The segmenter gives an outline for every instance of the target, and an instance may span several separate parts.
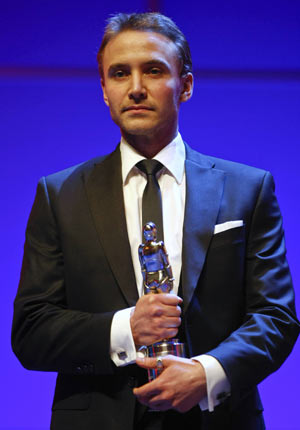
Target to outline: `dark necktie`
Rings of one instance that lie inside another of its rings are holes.
[[[162,206],[161,193],[160,188],[158,182],[156,178],[156,174],[164,167],[159,161],[150,159],[145,159],[136,164],[135,166],[147,175],[147,182],[146,186],[144,190],[142,204],[142,218],[143,226],[148,222],[152,222],[156,224],[157,230],[157,240],[163,240],[163,227]]]

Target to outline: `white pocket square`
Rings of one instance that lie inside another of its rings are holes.
[[[220,233],[230,229],[238,227],[243,226],[243,220],[237,220],[235,221],[230,221],[220,224],[215,225],[214,230],[214,234]]]

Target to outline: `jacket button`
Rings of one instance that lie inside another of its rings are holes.
[[[134,388],[136,385],[136,378],[134,376],[130,376],[128,380],[128,385],[129,387]]]

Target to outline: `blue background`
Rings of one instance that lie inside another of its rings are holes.
[[[2,187],[1,198],[1,271],[2,275],[0,327],[1,345],[1,367],[0,430],[43,430],[49,428],[50,414],[55,378],[54,374],[27,371],[21,367],[11,350],[10,337],[13,304],[18,282],[23,249],[25,227],[34,196],[37,181],[42,176],[112,150],[118,142],[119,131],[109,118],[109,112],[102,100],[95,56],[101,39],[104,22],[108,15],[117,12],[146,11],[156,7],[174,19],[186,35],[191,45],[196,79],[193,99],[181,107],[180,129],[183,137],[190,145],[201,152],[245,163],[270,170],[275,178],[278,199],[283,213],[289,261],[295,285],[299,310],[299,219],[300,207],[299,201],[300,37],[300,2],[296,0],[219,0],[187,2],[166,0],[161,2],[136,0],[105,2],[89,0],[75,2],[38,0],[16,1],[1,1],[0,10],[0,120],[1,157],[0,182]],[[300,349],[298,341],[292,354],[281,368],[259,386],[264,403],[267,428],[273,430],[300,429],[299,410],[299,383]]]

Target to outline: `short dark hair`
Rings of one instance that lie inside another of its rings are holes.
[[[127,30],[156,32],[163,35],[172,41],[175,45],[177,49],[179,58],[181,65],[180,75],[183,76],[192,71],[192,62],[190,50],[188,43],[184,35],[174,22],[168,17],[156,12],[150,12],[148,13],[133,13],[131,14],[121,13],[111,16],[108,20],[99,50],[97,56],[100,74],[102,78],[103,76],[102,59],[104,50],[109,41],[122,32]]]

